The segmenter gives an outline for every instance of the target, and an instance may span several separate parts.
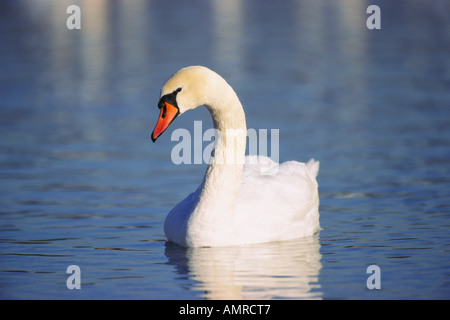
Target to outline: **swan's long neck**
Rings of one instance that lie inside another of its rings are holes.
[[[246,130],[245,115],[241,103],[232,88],[227,83],[213,101],[206,105],[212,116],[216,135],[214,155],[206,171],[197,205],[190,219],[192,230],[197,230],[192,236],[195,240],[196,236],[213,238],[206,234],[215,234],[214,239],[233,235],[219,234],[231,229],[225,226],[233,222],[235,205],[241,182],[243,165],[245,160],[246,138]]]

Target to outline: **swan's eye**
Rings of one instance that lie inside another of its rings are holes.
[[[158,108],[163,110],[162,113],[161,117],[164,118],[166,116],[167,108],[164,101],[163,100],[159,100],[161,101],[158,104]]]
[[[176,98],[177,94],[182,91],[182,88],[180,87],[176,89],[176,90],[169,94],[162,96],[158,104],[158,108],[163,110],[162,111],[161,117],[164,118],[165,118],[167,110],[166,102],[174,106],[178,109]]]

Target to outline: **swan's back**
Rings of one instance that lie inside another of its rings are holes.
[[[235,221],[236,227],[240,234],[235,236],[249,242],[272,241],[288,240],[311,235],[319,230],[318,195],[318,185],[316,179],[320,163],[311,159],[307,164],[294,161],[285,162],[279,165],[268,158],[259,156],[256,163],[256,156],[246,157],[239,196],[237,202]]]

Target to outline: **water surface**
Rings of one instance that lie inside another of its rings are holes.
[[[1,1],[0,8],[0,295],[1,299],[272,299],[450,299],[450,119],[448,114],[450,103],[450,8],[447,1],[420,2],[402,1],[187,1],[82,1],[82,30],[66,29],[66,9],[73,1]],[[194,64],[206,65],[224,76],[237,92],[245,108],[248,127],[258,129],[280,129],[280,161],[319,159],[320,219],[322,230],[313,237],[293,241],[229,248],[184,249],[166,242],[162,225],[167,212],[200,184],[206,165],[173,165],[170,152],[177,142],[171,141],[171,131],[179,127],[193,131],[195,120],[202,120],[204,130],[213,125],[206,109],[198,109],[180,117],[154,145],[149,138],[158,114],[157,104],[161,84],[180,67]],[[379,4],[382,14],[382,30],[367,30],[367,5]],[[81,290],[68,290],[66,268],[75,264],[81,268]],[[381,290],[368,290],[366,267],[376,264],[381,270]]]

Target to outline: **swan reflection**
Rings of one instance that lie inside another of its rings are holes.
[[[200,296],[207,299],[256,299],[316,299],[321,297],[320,286],[318,282],[319,272],[321,268],[318,235],[311,237],[296,240],[232,247],[183,248],[167,242],[165,253],[169,260],[169,264],[175,265],[179,274],[184,275],[196,282],[190,290],[201,291]]]

